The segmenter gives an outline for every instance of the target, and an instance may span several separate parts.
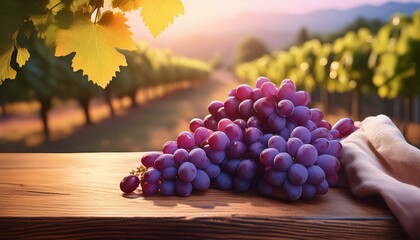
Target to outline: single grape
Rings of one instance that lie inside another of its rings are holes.
[[[185,162],[179,166],[178,173],[178,177],[184,182],[190,182],[195,178],[197,173],[197,169],[195,165],[193,163],[189,162]]]
[[[325,120],[321,120],[318,124],[317,122],[317,126],[318,128],[323,127],[329,130],[331,130],[331,124]]]
[[[226,151],[227,155],[231,158],[242,158],[247,152],[247,146],[241,141],[231,141],[226,149]]]
[[[172,154],[163,154],[157,158],[154,163],[154,167],[158,170],[161,171],[166,168],[170,167],[174,167],[175,165],[174,159]]]
[[[241,119],[236,119],[232,122],[237,125],[244,131],[247,127],[247,122],[245,120]]]
[[[208,112],[213,115],[217,115],[217,111],[222,107],[224,107],[224,103],[223,103],[219,101],[212,101],[208,106]]]
[[[205,127],[213,131],[216,131],[217,130],[217,126],[218,122],[215,116],[214,116],[210,114],[208,115],[206,115],[203,120],[204,126]]]
[[[224,107],[222,107],[218,109],[217,114],[214,115],[216,119],[218,119],[229,118]]]
[[[329,142],[329,147],[325,154],[327,154],[331,155],[337,158],[339,158],[341,155],[343,151],[343,148],[341,142],[337,140],[332,140],[330,141]]]
[[[308,92],[304,91],[298,91],[292,96],[291,101],[293,102],[294,106],[307,106],[309,104],[310,100],[310,96]]]
[[[277,89],[275,85],[271,82],[266,82],[261,85],[261,92],[263,97],[268,98],[275,98],[277,94]]]
[[[290,137],[291,131],[289,129],[285,128],[283,128],[279,133],[279,134],[283,139],[288,140]]]
[[[253,159],[259,159],[259,157],[261,153],[266,147],[260,142],[256,142],[250,145],[249,144],[248,151],[248,155]]]
[[[180,179],[177,179],[175,183],[175,189],[176,193],[180,196],[185,197],[189,196],[191,193],[193,188],[191,182],[185,182]]]
[[[251,94],[251,98],[254,102],[262,97],[261,89],[260,88],[257,88],[253,89],[253,90]]]
[[[169,196],[174,195],[175,191],[175,181],[166,180],[162,180],[162,181],[159,186],[160,193],[165,196]]]
[[[167,167],[169,168],[165,168],[161,173],[162,179],[169,180],[175,180],[178,171],[176,167]]]
[[[276,155],[280,153],[279,152],[276,148],[267,148],[263,150],[260,155],[260,162],[266,167],[272,167],[273,165],[273,161]]]
[[[198,169],[203,169],[207,168],[210,164],[210,160],[208,159],[204,150],[200,148],[195,148],[189,152],[189,162],[193,163]]]
[[[219,165],[215,164],[211,164],[205,169],[204,170],[210,178],[214,178],[217,177],[220,173],[221,169],[220,169]]]
[[[182,149],[178,149],[174,152],[173,157],[174,163],[178,166],[187,161],[188,161],[189,154],[187,150],[180,148]]]
[[[295,106],[292,114],[291,114],[289,118],[294,122],[298,124],[303,124],[309,120],[311,116],[311,111],[305,106]]]
[[[304,199],[309,199],[313,198],[316,194],[316,187],[313,185],[308,183],[304,183],[302,186],[302,193],[301,198]]]
[[[264,76],[260,77],[256,80],[256,88],[261,88],[263,84],[267,82],[272,82],[266,77],[262,77]]]
[[[329,134],[329,130],[323,127],[319,127],[321,128],[318,128],[314,130],[310,133],[311,137],[311,142],[312,142],[317,139],[322,138],[328,139]]]
[[[230,97],[233,96],[231,97],[236,97],[236,88],[234,88],[230,90],[228,94],[229,98]]]
[[[310,131],[306,128],[302,126],[298,126],[292,131],[290,137],[293,138],[298,138],[305,144],[310,143],[311,139],[311,135]]]
[[[292,157],[296,157],[298,149],[304,144],[299,138],[294,137],[290,137],[287,142],[286,147],[287,151]]]
[[[221,171],[219,175],[217,176],[215,180],[215,184],[216,188],[223,190],[228,190],[232,188],[233,184],[232,177],[231,179],[230,175],[222,171]]]
[[[291,116],[294,110],[294,105],[291,101],[287,99],[284,99],[277,103],[276,110],[279,115],[283,117],[287,117]]]
[[[273,164],[276,169],[280,171],[287,172],[290,167],[293,163],[293,160],[291,156],[286,152],[279,152],[275,157],[273,161]]]
[[[159,189],[159,187],[157,183],[150,183],[146,182],[142,185],[141,186],[142,192],[144,196],[149,196],[153,195],[157,193]]]
[[[310,120],[311,120],[316,124],[320,122],[323,118],[323,114],[321,110],[317,108],[312,108],[310,110],[311,112],[311,116]]]
[[[306,182],[308,177],[308,173],[305,166],[299,163],[295,163],[291,165],[288,171],[288,180],[292,183],[296,185],[301,185]]]
[[[278,89],[277,94],[277,98],[280,100],[291,100],[294,95],[296,91],[296,88],[294,83],[286,82],[283,81],[281,85]]]
[[[140,179],[135,175],[128,175],[121,180],[120,185],[120,189],[125,193],[130,193],[137,189],[140,183]]]
[[[148,152],[142,156],[141,161],[142,165],[146,167],[147,168],[154,166],[154,163],[157,158],[163,153],[160,152]]]
[[[194,118],[190,121],[189,128],[191,132],[195,132],[196,129],[200,127],[203,127],[204,125],[204,123],[202,119],[196,118]]]
[[[329,132],[330,135],[332,135],[333,139],[337,139],[339,137],[340,133],[337,129],[331,129]]]
[[[302,185],[295,185],[288,180],[287,179],[284,183],[283,188],[284,191],[289,200],[294,201],[298,200],[301,197],[302,193]]]
[[[226,99],[224,102],[224,108],[228,116],[233,117],[231,118],[236,119],[238,115],[239,117],[239,112],[238,108],[240,103],[240,100],[237,98],[232,96],[227,98]]]
[[[255,114],[254,105],[254,101],[251,99],[247,99],[243,101],[239,104],[239,105],[238,109],[241,117],[245,118],[243,119],[247,119],[250,117]]]
[[[194,136],[195,145],[197,146],[201,146],[206,143],[208,139],[210,134],[209,133],[208,129],[204,127],[199,127],[194,131],[193,138]]]
[[[269,168],[264,174],[264,178],[267,182],[268,183],[273,186],[282,186],[286,180],[287,178],[287,172],[276,170],[278,169],[273,168]]]
[[[252,87],[246,84],[240,84],[236,90],[236,97],[240,100],[250,99],[251,97],[252,91],[253,91]]]
[[[247,145],[260,141],[263,135],[263,134],[258,128],[254,127],[250,127],[245,130],[243,138],[244,143],[249,144]]]
[[[221,119],[218,123],[217,128],[218,131],[224,131],[227,125],[231,124],[232,122],[233,124],[232,120],[231,120],[227,118],[225,118]]]
[[[207,145],[203,147],[203,149],[206,153],[207,156],[211,162],[211,163],[215,164],[219,164],[224,160],[226,156],[226,152],[224,150],[220,151],[215,151],[211,149],[209,145]]]
[[[312,165],[317,161],[318,153],[317,149],[312,145],[310,144],[303,144],[298,150],[296,156],[297,161],[304,166],[306,166],[307,167]]]
[[[168,141],[163,145],[162,152],[165,154],[173,154],[178,148],[177,142],[175,141]]]
[[[153,167],[151,167],[146,170],[143,175],[143,180],[144,178],[145,182],[152,183],[158,183],[160,179],[161,175],[161,171],[160,171]]]
[[[311,132],[315,130],[316,128],[317,130],[317,127],[315,123],[313,121],[309,120],[308,121],[301,125],[302,126],[306,128]]]
[[[232,124],[227,125],[225,129],[224,128],[224,132],[230,140],[231,141],[233,141],[242,140],[243,136],[243,131],[241,127],[234,123],[230,123]]]
[[[196,146],[195,144],[195,140],[193,134],[190,132],[184,131],[180,133],[177,138],[177,142],[178,148],[183,148],[187,150],[191,150],[192,149]]]
[[[260,142],[265,146],[263,147],[267,147],[268,145],[268,143],[269,139],[275,134],[270,133],[266,133],[261,137]]]
[[[247,190],[251,187],[252,183],[252,181],[250,180],[246,180],[236,177],[235,177],[233,181],[233,187],[236,191],[243,192]]]
[[[331,155],[327,154],[323,154],[318,156],[316,163],[319,167],[321,167],[323,171],[327,174],[332,174],[338,171],[340,164],[337,158]]]
[[[328,150],[330,145],[330,141],[328,139],[324,138],[317,138],[319,139],[315,139],[311,144],[317,149],[318,154],[323,154],[328,153]]]
[[[236,176],[244,180],[250,180],[254,178],[256,176],[258,169],[257,163],[254,161],[249,159],[245,159],[240,162],[238,167],[237,170]]]
[[[192,185],[195,190],[202,191],[208,190],[210,186],[210,179],[206,172],[202,170],[198,169],[200,170],[197,170],[197,174],[193,181],[192,180]]]
[[[343,118],[336,122],[332,128],[338,130],[340,134],[339,134],[338,138],[343,138],[349,135],[353,132],[354,132],[356,128],[354,125],[354,121],[349,118]]]
[[[270,116],[275,110],[276,106],[276,104],[272,99],[264,97],[259,99],[254,103],[253,107],[256,113],[261,116],[266,118]]]
[[[265,131],[268,127],[265,119],[260,116],[256,115],[252,116],[247,120],[247,126],[250,127],[254,127],[259,129],[260,131],[265,132]]]
[[[229,159],[231,160],[227,160],[226,167],[222,166],[223,170],[224,170],[229,173],[231,174],[235,174],[236,173],[240,163],[241,163],[241,160],[239,159]]]
[[[277,132],[284,128],[286,123],[286,119],[285,118],[278,115],[276,111],[274,111],[269,117],[267,122],[269,127],[272,131]]]
[[[327,193],[328,191],[329,186],[327,181],[325,180],[323,180],[320,184],[316,185],[316,193],[320,195],[323,195]]]
[[[221,151],[225,150],[230,141],[229,140],[228,136],[223,132],[219,131],[217,131],[213,133],[209,136],[208,143],[211,149],[215,151]]]
[[[308,177],[307,182],[308,183],[315,185],[317,185],[321,183],[325,180],[325,174],[323,170],[318,166],[316,165],[314,165],[307,168],[308,173]]]
[[[273,135],[268,141],[267,145],[269,148],[273,148],[277,149],[280,153],[286,151],[286,142],[283,137],[282,137],[278,135]]]

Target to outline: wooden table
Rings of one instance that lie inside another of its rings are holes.
[[[209,239],[213,238],[234,239],[326,238],[383,239],[400,239],[408,237],[393,216],[381,201],[355,199],[347,189],[332,189],[325,195],[312,200],[290,203],[265,198],[249,193],[225,192],[213,189],[203,193],[194,193],[189,197],[167,197],[158,195],[146,198],[138,193],[123,195],[119,189],[119,180],[138,164],[142,153],[85,153],[63,154],[13,154],[0,154],[0,238],[21,239],[46,239],[127,238],[148,239],[152,238],[179,239]]]

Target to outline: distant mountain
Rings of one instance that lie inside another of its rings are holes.
[[[395,13],[400,13],[410,15],[415,11],[420,9],[420,2],[402,3],[391,2],[378,6],[370,5],[365,5],[347,10],[337,10],[333,9],[316,11],[305,14],[269,13],[253,13],[243,14],[232,18],[223,20],[212,25],[203,27],[206,29],[205,33],[193,34],[185,36],[177,40],[166,41],[166,40],[154,42],[154,46],[171,48],[174,53],[195,57],[204,58],[210,58],[216,51],[222,55],[225,62],[230,62],[233,58],[234,51],[241,40],[249,36],[254,36],[263,41],[270,50],[281,49],[286,47],[293,43],[297,33],[302,27],[306,27],[311,34],[315,33],[320,34],[335,32],[354,22],[358,18],[362,17],[366,19],[377,19],[384,22],[388,21]]]

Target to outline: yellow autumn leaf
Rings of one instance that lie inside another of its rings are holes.
[[[174,17],[184,14],[184,8],[183,4],[181,0],[141,0],[140,3],[141,11],[141,15],[145,24],[154,37],[157,37],[169,24],[173,22]]]
[[[29,59],[30,55],[27,48],[23,48],[17,47],[17,52],[16,61],[19,65],[19,67],[23,67],[28,59]]]
[[[14,50],[14,46],[13,45],[3,53],[0,56],[0,85],[5,79],[9,78],[10,79],[14,79],[16,76],[16,72],[10,65],[11,58]]]
[[[125,12],[126,12],[138,9],[140,5],[141,0],[112,0],[112,7],[114,8],[118,8]]]
[[[135,45],[131,37],[131,33],[125,23],[127,20],[122,13],[113,13],[108,11],[104,13],[101,19],[95,24],[85,17],[79,16],[71,27],[67,29],[62,29],[58,30],[57,34],[55,56],[64,56],[74,52],[76,53],[72,61],[72,67],[74,71],[83,70],[84,74],[88,75],[88,78],[101,87],[105,88],[109,82],[121,66],[127,66],[126,60],[124,55],[118,52],[116,48],[128,50],[135,50]]]

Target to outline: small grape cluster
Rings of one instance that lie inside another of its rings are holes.
[[[278,88],[267,77],[259,77],[256,82],[256,89],[244,83],[231,90],[224,102],[212,101],[208,107],[209,114],[203,119],[196,118],[191,120],[189,127],[191,131],[184,131],[179,134],[176,140],[165,142],[161,152],[149,152],[141,158],[142,166],[121,181],[120,186],[122,191],[128,193],[134,191],[140,183],[143,195],[150,196],[159,192],[163,195],[189,196],[193,190],[204,191],[212,187],[223,190],[233,189],[240,191],[255,189],[261,195],[286,200],[310,199],[319,194],[325,194],[330,186],[335,186],[338,182],[339,158],[342,152],[341,138],[345,137],[354,131],[355,127],[352,120],[348,118],[340,119],[333,127],[323,118],[323,114],[318,108],[308,108],[311,96],[305,91],[296,91],[296,86],[290,79],[284,79]]]

